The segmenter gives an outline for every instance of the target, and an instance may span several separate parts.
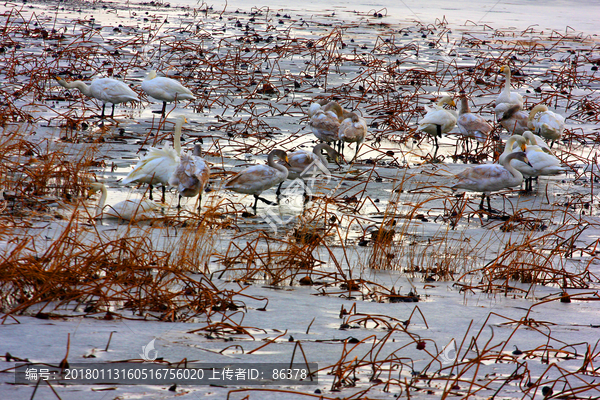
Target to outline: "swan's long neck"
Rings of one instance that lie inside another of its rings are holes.
[[[274,152],[271,152],[268,157],[268,165],[273,168],[274,168],[283,173],[287,176],[288,174],[288,170],[285,165],[280,164],[275,162],[275,158],[278,154]]]
[[[324,111],[332,111],[337,115],[339,120],[341,120],[345,119],[345,116],[344,111],[340,105],[336,102],[332,101],[332,102],[327,103],[323,108]]]
[[[174,135],[174,148],[178,155],[182,154],[181,153],[181,140],[180,140],[182,132],[182,126],[185,120],[181,119],[179,120],[178,120],[175,126]]]
[[[525,133],[524,131],[523,137],[532,145],[538,145],[537,141],[534,135],[530,131],[526,131]]]
[[[511,88],[511,72],[509,67],[507,66],[505,69],[505,90],[508,92],[510,92]]]
[[[313,148],[313,153],[319,157],[324,166],[327,166],[328,164],[326,157],[322,154],[322,150],[328,148],[326,147],[330,147],[325,143],[320,143]]]
[[[516,142],[516,138],[513,136],[511,136],[507,141],[505,146],[504,153],[505,154],[507,155],[513,151],[514,143]]]
[[[546,107],[542,105],[538,105],[534,107],[533,107],[530,112],[529,115],[529,121],[533,121],[533,120],[535,116],[538,112],[547,111],[547,107]]]
[[[462,97],[461,100],[461,107],[459,113],[462,114],[470,113],[471,112],[469,106],[468,101],[466,97]]]
[[[90,88],[87,84],[82,81],[78,80],[77,81],[67,82],[63,80],[61,84],[63,86],[66,88],[75,88],[79,90],[85,95],[92,98]]]
[[[107,197],[107,190],[105,185],[102,185],[100,189],[101,191],[101,196],[96,208],[96,218],[101,217],[102,215],[105,204]]]
[[[503,160],[502,165],[505,168],[517,179],[521,180],[524,178],[523,177],[522,173],[512,166],[511,161],[517,157],[517,153],[511,153]]]

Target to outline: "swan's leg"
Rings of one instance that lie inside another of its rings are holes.
[[[112,105],[111,118],[115,117],[114,116],[115,104],[113,103]]]
[[[356,146],[356,151],[354,156],[352,160],[353,163],[356,160],[360,147],[359,143],[357,141]]]
[[[490,202],[490,197],[491,196],[487,195],[487,197],[488,211],[491,213],[495,212],[492,209]],[[485,197],[485,192],[484,195]]]
[[[100,119],[104,119],[105,117],[105,103],[103,103],[101,115]]]
[[[180,209],[181,208],[180,203],[182,197],[180,193],[178,197],[178,202],[177,209]]]
[[[149,184],[149,200],[153,200],[152,189],[153,191],[153,185],[151,184]]]
[[[281,193],[281,189],[283,182],[283,180],[279,185],[276,191],[276,195],[279,199],[279,197]]]
[[[257,195],[254,196],[258,199],[256,200],[260,200],[266,204],[270,205],[274,205],[273,206],[278,204],[280,203],[275,203]],[[256,206],[256,203],[255,204]]]
[[[304,195],[303,193],[304,200],[304,204],[306,204],[310,201],[312,200],[312,190],[310,194],[309,195],[307,189],[308,189],[306,184],[303,181],[304,185]]]
[[[255,214],[256,214],[257,202],[258,204],[259,197],[256,193],[254,196],[255,197],[255,201],[253,206],[252,209],[253,209]]]
[[[166,187],[164,184],[162,187],[162,200],[160,200],[164,203],[165,202],[166,192]]]
[[[482,196],[480,206],[480,210],[484,210],[484,203],[485,197],[485,193],[482,193]]]
[[[163,118],[165,117],[166,105],[167,104],[166,101],[163,101],[163,105],[162,109],[161,114]]]
[[[200,212],[201,208],[202,195],[202,191],[200,191],[198,198],[198,212]]]

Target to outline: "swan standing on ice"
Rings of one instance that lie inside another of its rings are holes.
[[[355,154],[351,161],[354,162],[357,156],[361,146],[365,139],[367,131],[367,124],[364,118],[353,112],[345,114],[345,118],[340,125],[338,129],[338,136],[341,143],[341,151],[343,152],[343,142],[356,143],[356,149]]]
[[[154,185],[162,184],[162,202],[165,202],[165,186],[176,169],[180,162],[181,146],[180,138],[183,124],[188,120],[183,116],[179,116],[176,121],[174,133],[174,140],[173,147],[167,144],[160,148],[150,147],[145,156],[141,158],[132,171],[122,180],[121,184],[127,184],[136,182],[149,184],[149,197],[152,201],[152,189]]]
[[[444,104],[455,107],[456,105],[453,99],[449,96],[443,96],[437,103],[430,108],[425,106],[427,113],[419,122],[418,130],[426,133],[434,137],[434,143],[435,149],[433,159],[436,159],[438,148],[439,150],[438,137],[442,137],[442,133],[446,133],[450,131],[455,127],[457,120],[457,116],[454,111],[443,108]]]
[[[510,164],[512,160],[519,160],[528,164],[527,155],[523,152],[512,152],[503,159],[501,164],[480,164],[466,169],[457,175],[458,181],[452,188],[453,190],[458,189],[464,189],[477,192],[482,192],[482,199],[480,205],[480,209],[484,210],[484,200],[487,196],[488,211],[492,213],[489,194],[492,192],[520,185],[523,180],[523,174]]]
[[[268,204],[274,204],[271,202],[259,196],[264,191],[279,184],[287,179],[288,173],[286,166],[274,162],[275,156],[286,162],[289,162],[286,152],[277,149],[270,152],[268,159],[268,165],[257,165],[249,167],[243,170],[230,179],[224,184],[223,188],[239,193],[246,194],[252,194],[256,198],[252,208],[256,214],[257,203],[259,199]]]
[[[492,126],[480,115],[472,113],[469,106],[467,96],[463,93],[460,94],[460,105],[457,122],[457,125],[461,134],[466,138],[472,138],[476,139],[478,148],[479,143],[484,143],[492,130]],[[468,145],[465,151],[469,152]]]
[[[110,78],[95,78],[89,86],[84,82],[79,80],[68,82],[60,76],[53,76],[62,87],[68,88],[76,88],[86,96],[99,100],[103,103],[102,108],[101,120],[105,118],[105,109],[106,103],[112,103],[112,111],[110,117],[114,118],[114,108],[116,104],[132,101],[140,101],[138,95],[126,83]]]
[[[523,97],[519,93],[511,91],[511,71],[509,65],[503,65],[500,69],[500,73],[505,73],[505,83],[504,88],[499,95],[495,103],[497,108],[501,104],[519,105],[522,110],[524,103]]]
[[[495,109],[498,122],[512,135],[522,135],[528,128],[529,114],[525,111],[521,109],[521,106],[507,103],[500,103]]]
[[[565,128],[565,118],[561,115],[548,110],[548,107],[542,104],[538,104],[530,112],[528,122],[528,128],[534,132],[548,140],[551,140],[550,148],[556,140],[560,139]]]
[[[201,148],[200,144],[195,144],[192,155],[186,154],[181,155],[180,163],[170,178],[168,183],[176,187],[179,193],[178,205],[177,208],[180,208],[181,197],[193,197],[198,195],[198,211],[201,207],[202,193],[207,184],[210,176],[210,169],[205,161],[201,156]]]
[[[527,124],[528,114],[523,110],[524,104],[523,98],[519,93],[511,91],[511,71],[509,65],[503,65],[500,70],[500,73],[505,73],[505,81],[504,88],[499,95],[495,102],[495,113],[498,121],[510,134],[522,134],[527,128]]]
[[[317,102],[311,104],[308,111],[308,115],[310,119],[309,124],[315,136],[320,140],[327,143],[337,142],[339,139],[338,131],[341,123],[344,118],[345,113],[341,106],[336,101],[332,101],[323,105]]]
[[[514,160],[513,164],[526,178],[525,191],[531,191],[533,178],[540,176],[545,176],[558,175],[566,172],[567,168],[563,166],[560,160],[552,152],[548,146],[544,143],[542,139],[528,131],[523,134],[522,140],[527,141],[526,152],[529,164],[522,163]]]
[[[288,162],[285,166],[288,171],[287,179],[290,180],[300,179],[304,180],[306,178],[311,177],[328,170],[328,162],[326,158],[322,153],[322,150],[325,150],[330,158],[333,159],[338,165],[342,160],[342,156],[329,145],[325,143],[320,143],[315,146],[312,152],[305,150],[297,150],[289,154],[288,155]],[[283,180],[279,185],[276,193],[279,195]],[[306,195],[306,185],[305,187],[305,197]]]
[[[152,70],[147,75],[141,86],[145,93],[157,100],[162,101],[163,103],[161,114],[163,118],[165,117],[166,103],[178,100],[194,100],[195,97],[191,91],[176,80],[165,77],[157,77],[156,71]]]

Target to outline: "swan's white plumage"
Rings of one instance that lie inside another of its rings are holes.
[[[141,85],[142,89],[150,96],[158,100],[168,102],[172,102],[176,100],[194,100],[195,98],[194,94],[187,88],[178,81],[174,79],[165,77],[157,77],[156,71],[150,71]]]
[[[60,76],[55,76],[55,78],[60,85],[66,88],[75,88],[81,91],[85,95],[100,100],[103,104],[102,113],[102,117],[104,117],[105,105],[108,103],[112,104],[112,110],[111,117],[114,116],[114,105],[131,101],[138,101],[140,100],[136,92],[133,91],[128,85],[121,81],[110,78],[98,78],[93,80],[89,86],[80,80],[68,82]]]
[[[166,103],[178,100],[194,100],[195,98],[194,94],[187,88],[178,81],[174,79],[165,77],[157,77],[156,71],[149,71],[141,86],[145,93],[155,99],[163,102],[162,113],[164,117]]]
[[[156,218],[160,216],[155,211],[160,209],[160,205],[146,199],[140,199],[136,200],[130,199],[125,200],[113,205],[107,205],[105,204],[107,197],[107,187],[102,183],[95,182],[90,184],[90,195],[99,191],[101,192],[101,196],[97,205],[94,218],[100,219],[103,218],[116,218],[126,220],[138,220]]]
[[[181,145],[180,140],[182,127],[186,120],[184,116],[179,116],[176,121],[174,136],[174,148],[167,144],[160,148],[150,147],[145,156],[141,158],[133,169],[121,183],[126,184],[135,182],[144,183],[154,186],[159,184],[164,186],[168,184],[170,178],[176,169],[180,162]]]
[[[545,151],[540,146],[534,145],[528,145],[526,151],[527,157],[529,161],[530,165],[524,164],[514,166],[521,171],[525,176],[530,177],[557,175],[564,173],[567,169],[562,166],[560,160],[554,155]]]
[[[482,193],[482,201],[480,207],[483,208],[483,199],[492,192],[520,185],[523,180],[523,174],[510,164],[512,160],[520,160],[527,163],[527,158],[525,152],[512,152],[503,159],[501,164],[481,164],[466,169],[457,175],[458,182],[451,188],[456,189],[463,189]],[[488,208],[489,206],[489,196],[488,198]]]
[[[457,116],[454,111],[443,108],[443,105],[446,104],[454,107],[456,102],[449,96],[443,96],[438,102],[431,107],[425,107],[427,113],[419,122],[418,130],[423,131],[436,137],[438,133],[438,126],[440,127],[441,133],[447,133],[455,127],[457,120]]]
[[[518,93],[511,91],[511,71],[509,65],[503,65],[500,70],[500,72],[505,74],[505,81],[504,88],[501,92],[496,100],[496,106],[507,103],[511,105],[518,105],[522,110],[524,103],[523,97]]]
[[[565,172],[566,168],[562,166],[560,161],[549,149],[536,145],[536,140],[531,132],[526,131],[524,136],[514,135],[507,140],[504,152],[499,159],[500,164],[511,152],[525,151],[528,161],[527,163],[519,160],[514,160],[510,163],[519,171],[520,171],[527,180],[526,185],[526,190],[531,190],[532,186],[532,178],[540,176],[556,175]],[[515,148],[514,144],[518,145],[518,148]]]
[[[549,146],[538,136],[533,134],[529,131],[526,131],[523,136],[527,143],[526,150],[527,156],[531,165],[530,166],[524,165],[521,170],[526,176],[532,177],[553,175],[557,175],[566,172],[567,168],[563,166],[561,162],[552,152]]]
[[[531,131],[527,130],[522,133],[522,135],[526,140],[528,145],[536,145],[542,148],[546,151],[551,152],[550,148],[543,138],[539,136],[534,134]]]
[[[434,149],[435,147],[433,158],[436,158],[439,146],[437,137],[452,130],[456,125],[458,115],[455,111],[444,109],[444,104],[455,106],[454,100],[449,96],[443,96],[437,103],[430,107],[425,106],[426,114],[419,122],[417,130],[424,132],[430,135],[434,138]]]
[[[534,132],[548,140],[556,141],[556,140],[560,139],[565,128],[565,118],[561,115],[549,110],[547,106],[541,104],[535,106],[530,112],[528,122],[528,128]]]
[[[355,159],[361,146],[365,139],[367,131],[367,124],[364,118],[353,112],[345,114],[345,119],[341,123],[338,129],[338,139],[348,143],[356,143],[356,151],[353,160]]]

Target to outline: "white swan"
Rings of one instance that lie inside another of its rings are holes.
[[[183,124],[188,120],[183,116],[179,116],[176,121],[174,133],[174,138],[173,149],[170,145],[166,144],[161,148],[150,147],[145,156],[141,158],[131,172],[122,180],[121,184],[127,184],[136,182],[149,184],[149,197],[152,201],[152,187],[159,184],[162,185],[162,201],[165,202],[165,187],[168,183],[170,178],[180,162],[181,146],[180,138]]]
[[[510,164],[512,160],[520,160],[524,162],[528,162],[525,152],[512,152],[504,158],[502,164],[482,164],[470,167],[455,176],[459,181],[451,189],[464,189],[477,192],[482,192],[482,199],[480,205],[480,209],[484,209],[484,200],[487,196],[488,211],[492,212],[489,195],[490,192],[496,191],[520,185],[523,180],[523,174]]]
[[[536,140],[535,135],[528,131],[524,133],[523,140],[527,140],[526,152],[529,164],[522,163],[518,161],[513,161],[513,165],[527,178],[525,190],[531,191],[533,178],[540,176],[545,176],[558,175],[566,172],[567,168],[561,165],[561,161],[556,157],[546,145],[542,146],[538,145],[542,140]]]
[[[95,210],[95,219],[110,218],[116,218],[126,220],[136,220],[156,218],[160,216],[154,211],[160,209],[160,205],[154,202],[144,199],[133,200],[129,199],[122,201],[114,205],[105,205],[107,197],[107,188],[103,183],[93,182],[90,186],[89,190],[91,194],[101,191],[101,196]]]
[[[510,164],[522,173],[525,183],[525,190],[529,191],[532,183],[531,180],[535,173],[531,161],[529,158],[529,152],[533,150],[530,145],[528,147],[526,138],[520,135],[513,135],[506,141],[504,150],[497,163],[502,164],[508,155],[514,152],[525,152],[528,158],[529,164],[523,162],[519,160],[513,160]]]
[[[500,103],[495,109],[497,120],[511,135],[522,135],[528,128],[529,113],[521,109],[521,106],[508,103]]]
[[[456,105],[453,99],[449,96],[443,96],[436,104],[431,107],[425,107],[427,113],[419,122],[418,130],[426,133],[434,137],[434,141],[435,151],[433,157],[435,160],[439,147],[438,140],[437,138],[450,131],[455,127],[457,120],[457,116],[454,111],[443,108],[444,104],[455,107]]]
[[[548,107],[542,104],[538,104],[530,112],[528,122],[528,128],[545,138],[552,141],[550,147],[556,140],[560,139],[565,128],[565,118],[561,115],[548,110]]]
[[[484,143],[492,130],[492,126],[481,116],[471,112],[466,95],[461,94],[460,99],[460,105],[457,122],[457,125],[460,132],[465,138],[474,138],[477,142],[477,147],[480,143]],[[467,145],[467,153],[469,151]]]
[[[186,154],[181,155],[180,162],[169,180],[169,184],[176,187],[179,192],[178,208],[180,208],[181,197],[190,197],[199,196],[198,203],[199,201],[198,209],[200,210],[203,191],[208,182],[210,175],[210,169],[208,165],[201,156],[201,146],[197,143],[194,147],[192,155]]]
[[[312,152],[305,150],[297,150],[288,154],[288,161],[286,165],[283,164],[288,170],[287,180],[303,179],[308,178],[328,171],[328,162],[326,158],[322,153],[324,149],[331,158],[338,164],[342,161],[342,156],[330,146],[325,143],[320,143],[315,146]],[[282,180],[277,190],[277,194],[279,194],[283,182]],[[305,196],[307,188],[305,184]]]
[[[157,100],[162,101],[163,105],[161,113],[163,118],[165,115],[165,111],[167,102],[172,102],[178,100],[194,100],[195,97],[191,91],[176,80],[165,77],[157,77],[156,71],[152,70],[147,75],[141,86],[145,93]]]
[[[286,152],[277,149],[270,152],[268,159],[268,165],[256,165],[247,168],[238,173],[224,184],[223,188],[239,193],[246,194],[252,194],[256,198],[252,208],[256,212],[257,203],[259,199],[268,204],[273,203],[259,196],[264,191],[279,184],[287,179],[288,173],[288,169],[284,166],[275,162],[273,158],[277,157],[288,163],[288,157]]]
[[[522,109],[524,104],[523,97],[518,93],[511,91],[511,71],[509,65],[503,65],[500,69],[500,73],[505,73],[505,81],[504,88],[499,95],[495,103],[496,107],[503,103],[507,103],[513,105],[518,105]]]
[[[339,140],[338,132],[340,124],[343,119],[344,111],[340,105],[335,100],[323,105],[317,102],[312,103],[309,108],[308,113],[310,120],[309,124],[314,134],[318,139],[328,143],[335,142]]]
[[[361,117],[354,112],[345,113],[345,118],[341,123],[338,129],[338,136],[342,146],[341,151],[343,152],[343,142],[356,143],[356,149],[355,154],[351,161],[352,163],[356,158],[361,146],[365,139],[367,131],[367,124],[364,118]]]
[[[53,76],[62,87],[69,88],[76,88],[86,96],[99,100],[103,103],[102,110],[101,119],[105,118],[105,109],[106,103],[111,103],[112,107],[111,118],[114,117],[114,108],[116,104],[132,101],[140,101],[138,95],[126,83],[110,78],[102,78],[94,79],[89,86],[81,80],[69,82],[58,76]]]
[[[549,145],[545,142],[543,138],[539,136],[534,134],[531,131],[528,130],[524,131],[522,135],[526,140],[528,145],[536,145],[542,148],[546,151],[551,153],[551,150]]]
[[[508,155],[514,152],[526,152],[527,146],[526,147],[527,141],[523,136],[517,135],[513,135],[507,139],[503,152],[499,157],[498,164],[503,165],[505,160]],[[521,161],[515,160],[513,166]]]

